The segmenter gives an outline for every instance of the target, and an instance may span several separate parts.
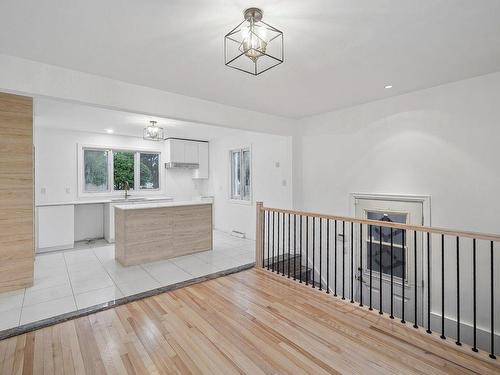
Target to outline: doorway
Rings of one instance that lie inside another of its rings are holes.
[[[370,305],[370,293],[373,309],[387,313],[391,313],[391,299],[393,315],[401,317],[403,302],[406,320],[415,321],[415,315],[420,323],[425,313],[423,303],[425,296],[424,284],[425,280],[424,268],[423,235],[417,231],[416,238],[413,231],[398,229],[392,229],[392,252],[391,248],[391,229],[378,226],[363,225],[362,234],[363,241],[358,243],[355,249],[355,269],[357,270],[355,292],[357,301],[363,296],[363,304]],[[356,218],[416,225],[427,225],[426,215],[430,210],[430,197],[422,196],[380,195],[364,194],[352,194],[353,210]],[[415,311],[415,298],[419,300]]]

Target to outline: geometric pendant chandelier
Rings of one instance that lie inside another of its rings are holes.
[[[263,11],[258,8],[249,8],[244,11],[244,20],[226,35],[224,39],[225,65],[238,70],[254,75],[258,75],[280,64],[284,61],[283,35],[281,31],[262,21]]]
[[[143,139],[148,140],[159,141],[163,141],[164,139],[164,135],[163,128],[157,126],[157,122],[155,121],[150,121],[150,125],[143,129]]]

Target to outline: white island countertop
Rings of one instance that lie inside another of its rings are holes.
[[[203,205],[211,205],[213,201],[207,200],[195,200],[191,201],[178,201],[168,202],[146,203],[139,202],[132,204],[122,204],[115,207],[115,209],[126,210],[151,209],[150,208],[174,207],[182,206]]]

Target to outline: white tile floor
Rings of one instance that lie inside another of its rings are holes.
[[[79,244],[75,249],[64,251],[37,255],[35,259],[35,270],[34,285],[29,288],[0,294],[0,330],[6,329],[40,320],[149,290],[250,263],[255,262],[254,241],[234,237],[222,232],[214,231],[214,250],[162,261],[127,267],[121,266],[114,258],[114,246],[101,240],[91,245]]]

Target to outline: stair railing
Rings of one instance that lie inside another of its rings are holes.
[[[498,268],[500,257],[495,257],[500,239],[499,235],[331,215],[275,208],[264,207],[262,202],[257,202],[256,223],[256,266],[271,271],[298,282],[327,293],[383,314],[388,314],[391,319],[399,318],[402,324],[410,322],[415,329],[424,328],[429,335],[437,331],[443,340],[453,337],[457,346],[468,344],[475,353],[480,349],[489,350],[489,357],[495,360],[500,340],[499,328],[495,329],[498,319],[499,287],[500,277],[495,277],[495,268]],[[400,245],[398,249],[395,244],[396,236]],[[399,257],[394,256],[399,250]]]

